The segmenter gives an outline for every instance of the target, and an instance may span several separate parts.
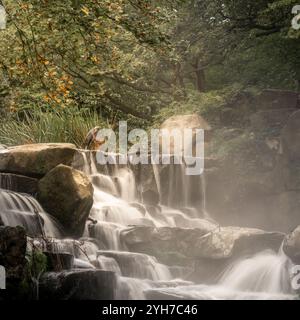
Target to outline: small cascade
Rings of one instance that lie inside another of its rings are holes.
[[[122,249],[122,245],[120,239],[121,230],[125,228],[120,225],[117,224],[106,222],[101,221],[96,224],[92,225],[89,225],[89,234],[95,238],[100,239],[105,248],[109,250],[120,250]]]
[[[157,186],[160,194],[160,198],[161,204],[165,206],[182,210],[182,209],[187,208],[192,208],[196,209],[197,213],[197,217],[202,217],[205,215],[202,211],[204,205],[203,203],[205,194],[204,193],[205,186],[203,182],[203,175],[194,175],[194,176],[186,174],[186,164],[170,164],[162,169],[160,173],[157,165],[153,167],[154,174]],[[169,181],[169,183],[164,183],[164,181]]]
[[[118,264],[114,258],[108,257],[101,255],[97,257],[97,259],[99,263],[101,269],[109,271],[113,271],[114,272],[118,275],[120,276],[122,275],[121,270]]]
[[[45,212],[36,199],[31,196],[24,194],[16,193],[11,191],[5,190],[0,189],[0,216],[5,225],[12,226],[12,227],[20,225],[24,227],[28,233],[33,236],[44,235],[50,237],[59,238],[61,235],[60,228],[57,222],[50,216]]]
[[[100,251],[99,254],[106,257],[113,258],[118,264],[120,268],[122,276],[141,279],[148,279],[153,281],[168,280],[172,279],[171,273],[167,267],[157,262],[155,258],[144,254],[136,253],[121,251]]]
[[[290,279],[288,270],[289,271],[293,265],[282,250],[277,254],[270,250],[267,250],[252,257],[235,262],[233,265],[229,267],[220,280],[219,284],[232,290],[240,291],[257,292],[269,294],[291,294],[292,292]]]
[[[64,240],[53,242],[52,251],[58,253],[63,252],[71,254],[78,259],[90,261],[92,261],[96,259],[96,253],[99,249],[97,245],[93,242],[87,240],[85,241],[77,241],[70,239],[64,239]]]
[[[123,168],[118,168],[118,166],[116,166],[115,173],[117,182],[120,192],[120,194],[121,198],[127,202],[134,202],[136,199],[137,194],[136,188],[135,177],[132,171],[128,168],[127,167]]]
[[[0,172],[0,189],[13,190],[14,188],[14,182],[12,176],[7,174],[1,174]]]
[[[124,277],[119,277],[117,281],[117,285],[116,300],[144,300],[145,296],[144,292],[151,289],[153,286],[147,281],[139,279]]]
[[[166,295],[170,298],[179,296],[183,299],[218,300],[248,299],[255,300],[289,300],[297,298],[291,287],[289,271],[292,266],[291,262],[281,250],[278,254],[271,250],[266,250],[251,257],[238,260],[228,267],[221,277],[217,285],[203,285],[181,286],[173,288],[155,289],[151,291],[151,297],[155,296]]]

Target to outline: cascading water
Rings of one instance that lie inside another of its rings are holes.
[[[219,278],[215,285],[197,285],[183,280],[177,279],[172,275],[174,268],[184,268],[180,267],[169,267],[158,262],[155,258],[145,254],[130,252],[121,239],[122,231],[133,225],[141,225],[161,227],[196,228],[212,230],[219,226],[210,220],[205,207],[205,181],[204,176],[192,177],[186,177],[183,166],[171,166],[162,173],[158,167],[154,165],[153,170],[155,181],[160,197],[160,205],[150,207],[140,202],[141,196],[133,171],[129,167],[116,165],[103,167],[99,170],[94,158],[94,154],[89,152],[81,152],[85,163],[81,169],[89,176],[94,188],[94,202],[86,228],[82,239],[77,240],[69,239],[61,239],[60,228],[32,196],[21,194],[6,190],[0,189],[0,217],[4,224],[11,226],[22,225],[31,237],[39,237],[30,239],[29,246],[56,253],[68,253],[74,256],[74,268],[87,269],[96,268],[114,272],[117,277],[116,299],[174,298],[191,299],[294,299],[295,297],[290,285],[289,270],[293,265],[283,252],[264,251],[258,254],[238,260],[232,263]],[[9,181],[2,181],[2,185],[9,186]],[[175,274],[185,275],[184,271]],[[46,242],[45,237],[50,237]]]
[[[0,188],[8,190],[12,190],[13,188],[13,182],[11,176],[12,175],[6,175],[0,174]]]
[[[203,226],[204,221],[188,215],[178,209],[172,209],[166,206],[160,206],[155,214],[149,211],[139,200],[138,190],[134,174],[130,168],[116,165],[112,168],[105,168],[100,171],[107,174],[98,172],[94,157],[91,153],[87,153],[83,152],[84,165],[82,171],[89,175],[94,187],[94,204],[90,216],[95,223],[88,224],[85,232],[85,236],[90,236],[99,240],[106,249],[98,252],[98,260],[99,264],[102,269],[115,272],[119,275],[118,284],[117,297],[126,299],[135,298],[144,298],[144,290],[157,287],[159,282],[164,281],[168,283],[173,279],[168,267],[159,263],[156,259],[147,255],[143,254],[128,252],[126,246],[120,241],[120,233],[130,225],[148,225],[160,227],[162,226],[185,227],[196,228],[198,223]],[[188,190],[181,206],[188,206],[189,201],[187,196]],[[155,179],[159,179],[159,173],[157,170]],[[180,176],[183,173],[181,168]]]
[[[248,258],[245,258],[235,262],[225,271],[216,285],[206,286],[208,285],[196,285],[173,288],[159,289],[153,289],[148,292],[152,293],[156,290],[170,298],[175,297],[180,297],[183,299],[193,299],[208,300],[225,299],[232,300],[237,299],[253,300],[257,299],[261,300],[280,299],[295,299],[296,297],[291,287],[291,283],[289,275],[292,264],[290,260],[285,255],[282,250],[278,254],[271,250],[267,250]]]
[[[142,254],[128,252],[126,246],[120,241],[120,233],[130,225],[147,224],[159,227],[163,226],[189,228],[203,227],[203,223],[207,223],[207,228],[211,227],[214,223],[198,217],[199,208],[198,203],[193,208],[193,196],[195,199],[195,185],[200,193],[200,198],[205,197],[205,181],[203,176],[197,179],[186,177],[183,168],[169,168],[169,173],[173,179],[169,190],[163,190],[159,171],[157,167],[153,167],[154,175],[163,205],[159,206],[155,214],[151,213],[138,201],[139,197],[133,173],[127,168],[115,166],[113,170],[109,169],[102,170],[110,175],[99,173],[93,157],[88,158],[84,153],[84,166],[83,171],[89,174],[94,186],[94,205],[91,212],[91,218],[97,221],[88,228],[86,236],[94,237],[104,244],[105,250],[98,251],[97,258],[100,268],[110,271],[114,271],[118,275],[116,299],[141,299],[153,297],[153,293],[167,295],[168,298],[177,297],[189,299],[290,299],[295,298],[289,284],[289,272],[290,262],[282,251],[278,254],[270,251],[266,251],[252,257],[247,257],[233,263],[224,273],[216,285],[195,285],[183,281],[173,280],[169,268],[157,262],[155,258]],[[200,206],[203,215],[207,217],[204,198]],[[167,195],[167,199],[162,199],[163,194]],[[172,209],[172,202],[175,204]]]
[[[25,194],[21,194],[6,190],[0,189],[0,216],[4,224],[12,227],[20,225],[25,228],[29,235],[36,236],[44,235],[48,237],[52,237],[59,238],[61,235],[58,224],[54,220],[54,219],[47,214],[36,200],[31,196]]]

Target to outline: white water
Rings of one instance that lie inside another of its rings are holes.
[[[172,278],[168,267],[157,262],[155,258],[144,254],[122,251],[100,251],[99,254],[104,257],[113,258],[116,263],[118,264],[122,275],[127,277],[143,279],[147,279],[155,281],[166,280],[171,280]]]
[[[5,225],[12,226],[12,227],[20,225],[24,227],[30,235],[40,235],[42,234],[48,237],[60,238],[61,234],[59,227],[55,220],[47,214],[36,200],[31,196],[25,194],[21,194],[6,190],[0,189],[0,216]]]
[[[167,195],[167,200],[161,199],[162,203],[168,204],[157,207],[155,211],[148,212],[146,208],[139,210],[138,194],[134,176],[130,169],[116,166],[111,176],[99,174],[92,158],[88,163],[87,155],[84,155],[85,161],[84,171],[90,175],[94,188],[94,205],[90,216],[99,222],[92,227],[93,232],[92,236],[103,242],[106,249],[98,252],[98,259],[101,269],[117,272],[118,278],[117,299],[145,299],[149,293],[155,294],[165,293],[171,297],[180,297],[184,299],[291,299],[295,297],[290,287],[289,270],[291,263],[283,252],[277,253],[270,251],[266,251],[252,257],[248,257],[234,262],[222,275],[216,285],[194,285],[184,282],[174,282],[167,266],[158,263],[155,258],[142,254],[128,252],[120,240],[120,232],[130,224],[142,224],[147,220],[155,226],[163,226],[187,228],[194,228],[206,226],[209,231],[217,226],[208,220],[199,219],[199,209],[192,206],[191,194],[196,183],[184,175],[184,168],[170,168],[171,178]],[[196,184],[199,188],[199,197],[203,200],[201,210],[205,217],[209,217],[206,211],[205,200],[205,177],[200,177]],[[162,183],[160,180],[158,168],[154,166],[154,175],[158,189],[162,198]],[[172,203],[176,203],[175,208],[172,208]],[[137,205],[132,205],[134,201]]]
[[[152,290],[152,294],[156,292],[176,297],[180,296],[183,299],[217,300],[222,299],[226,299],[231,300],[236,299],[255,300],[268,300],[273,299],[277,300],[286,299],[295,299],[296,297],[291,287],[290,270],[292,266],[291,262],[282,251],[280,253],[276,253],[270,250],[267,250],[251,257],[242,259],[233,263],[223,274],[217,285],[198,285],[179,287],[175,288],[157,289]]]
[[[212,222],[199,218],[199,209],[207,217],[205,202],[205,179],[201,176],[197,182],[185,176],[183,168],[169,168],[171,173],[168,190],[164,194],[168,199],[163,199],[162,181],[157,167],[153,167],[156,183],[159,191],[162,204],[150,210],[139,201],[140,197],[133,172],[129,168],[116,165],[113,170],[104,167],[103,173],[98,172],[96,163],[88,153],[82,153],[84,160],[84,166],[82,170],[89,176],[94,187],[94,204],[90,214],[93,223],[88,222],[85,232],[85,239],[77,240],[67,239],[61,240],[53,239],[45,244],[42,240],[32,240],[33,245],[42,249],[57,252],[66,252],[75,256],[75,268],[97,268],[114,272],[118,275],[116,299],[141,299],[165,296],[169,298],[196,299],[294,299],[295,296],[290,286],[289,270],[292,264],[282,251],[278,253],[270,251],[265,251],[251,257],[245,257],[232,263],[216,281],[215,285],[198,285],[178,279],[173,279],[168,267],[160,263],[153,257],[144,254],[129,252],[120,239],[121,232],[130,225],[146,225],[188,228],[204,228],[211,231],[217,226]],[[0,189],[0,215],[5,225],[23,225],[31,235],[40,236],[41,232],[48,237],[60,238],[61,234],[58,227],[52,218],[46,214],[36,200],[32,197]],[[191,195],[198,191],[202,206],[193,206],[193,200]],[[95,238],[97,242],[88,238]],[[42,226],[39,217],[43,220]]]

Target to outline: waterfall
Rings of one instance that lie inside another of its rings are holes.
[[[36,200],[36,199],[31,196],[24,194],[16,193],[11,191],[5,190],[0,189],[0,216],[4,224],[12,227],[20,225],[25,228],[29,235],[35,236],[44,234],[48,237],[54,237],[58,238],[61,236],[60,227],[54,219],[47,214]]]
[[[192,176],[186,174],[186,165],[184,164],[171,164],[167,166],[164,166],[160,169],[158,165],[153,165],[153,172],[156,184],[160,197],[160,201],[163,206],[165,206],[182,210],[194,210],[195,216],[199,218],[207,216],[205,204],[205,181],[204,174]],[[165,183],[166,180],[170,183]]]
[[[120,239],[121,232],[130,225],[151,225],[159,227],[163,226],[185,228],[201,228],[206,227],[208,231],[214,229],[216,225],[210,218],[206,211],[205,196],[205,176],[186,176],[185,171],[185,165],[171,165],[164,168],[164,173],[159,166],[153,164],[153,172],[156,185],[160,195],[161,204],[151,209],[139,202],[140,197],[134,174],[130,167],[117,165],[97,167],[93,153],[83,153],[84,165],[82,170],[88,174],[94,187],[94,203],[90,216],[95,222],[87,226],[85,236],[96,238],[101,244],[102,249],[96,252],[98,266],[104,270],[113,271],[118,275],[116,299],[144,299],[148,297],[167,296],[168,298],[179,297],[190,299],[276,299],[281,298],[286,299],[295,298],[289,284],[289,272],[290,262],[281,250],[280,254],[270,251],[265,251],[251,257],[246,257],[231,264],[220,277],[218,283],[214,285],[197,285],[179,280],[174,280],[167,266],[159,263],[155,258],[145,254],[129,252]],[[169,183],[162,183],[166,178]]]
[[[124,227],[120,225],[112,223],[100,221],[96,224],[88,227],[91,229],[89,231],[90,235],[91,235],[97,239],[101,239],[102,242],[105,247],[109,250],[121,250],[122,246],[120,239],[121,230],[125,228]]]
[[[136,187],[135,178],[133,172],[128,168],[123,168],[119,169],[118,167],[116,168],[117,180],[120,191],[120,195],[122,199],[128,202],[134,202],[136,199]]]
[[[0,189],[0,216],[5,225],[15,226],[22,224],[32,238],[28,244],[29,249],[38,248],[56,253],[68,253],[74,256],[74,268],[87,269],[98,269],[115,272],[117,278],[116,299],[145,299],[149,298],[188,299],[294,299],[295,295],[290,284],[289,271],[293,264],[280,249],[279,253],[268,250],[233,261],[219,277],[214,285],[198,284],[175,278],[187,276],[186,268],[179,266],[169,266],[162,264],[154,257],[146,254],[131,252],[122,241],[121,233],[130,226],[168,227],[209,230],[214,230],[218,225],[209,219],[205,204],[205,176],[185,176],[185,165],[172,165],[162,168],[157,165],[152,166],[156,185],[160,195],[160,204],[151,206],[141,203],[141,188],[137,183],[134,173],[129,166],[111,165],[97,166],[94,153],[82,152],[83,164],[81,170],[87,174],[94,188],[94,203],[82,239],[61,239],[60,228],[53,218],[49,216],[32,196]],[[51,238],[46,241],[41,237],[41,234]],[[1,184],[9,187],[9,180]],[[178,268],[183,272],[173,272]]]

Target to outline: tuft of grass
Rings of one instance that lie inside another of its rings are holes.
[[[8,146],[35,143],[72,143],[79,147],[81,146],[86,136],[90,129],[96,126],[105,126],[105,122],[95,113],[85,110],[73,110],[48,111],[44,112],[40,110],[25,112],[21,115],[12,115],[0,120],[0,143]]]

